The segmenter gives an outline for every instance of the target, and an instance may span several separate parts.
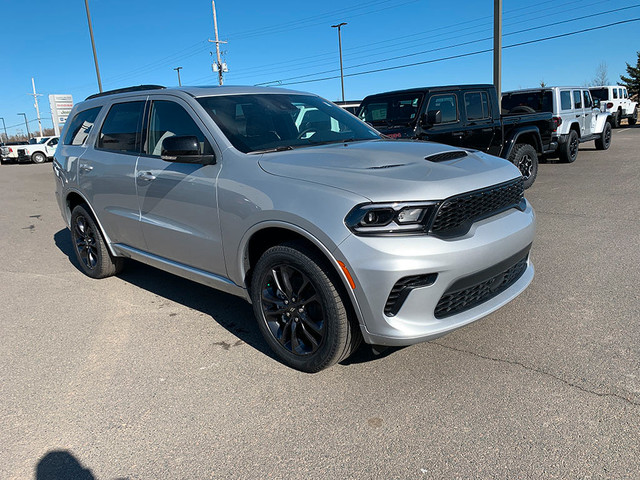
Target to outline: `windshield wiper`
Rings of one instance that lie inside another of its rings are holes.
[[[286,151],[295,149],[294,148],[294,147],[290,145],[283,145],[285,146],[280,146],[268,149],[257,150],[249,152],[249,154],[257,154],[268,153]]]

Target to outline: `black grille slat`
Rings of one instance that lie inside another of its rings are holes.
[[[486,301],[490,300],[504,291],[516,282],[523,274],[527,268],[528,254],[524,255],[526,256],[504,271],[488,279],[458,291],[446,291],[438,303],[434,312],[434,316],[439,319],[445,318],[465,311],[475,307]]]
[[[506,210],[520,205],[524,197],[524,180],[520,178],[513,181],[485,189],[470,192],[444,200],[440,205],[431,224],[430,233],[443,237],[452,237],[466,234],[473,223]]]
[[[426,160],[433,162],[439,162],[461,158],[465,157],[469,154],[465,151],[449,151],[447,152],[443,152],[431,155],[425,157],[425,161]]]
[[[384,313],[388,316],[393,316],[397,314],[411,290],[425,286],[432,285],[435,281],[437,274],[433,273],[431,274],[427,274],[404,277],[395,283],[391,291],[385,304]]]

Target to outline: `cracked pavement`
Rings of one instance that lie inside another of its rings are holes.
[[[312,376],[288,369],[273,358],[255,326],[250,306],[241,300],[139,264],[132,264],[118,277],[97,281],[83,276],[69,259],[72,245],[55,202],[51,165],[3,165],[0,170],[0,280],[3,284],[0,345],[0,478],[33,479],[59,457],[68,473],[73,465],[97,479],[152,478],[302,478],[313,479],[346,478],[388,479],[427,478],[587,478],[636,479],[640,470],[640,220],[640,174],[638,150],[640,127],[616,129],[610,151],[595,151],[592,142],[582,145],[575,164],[541,163],[537,181],[527,194],[537,212],[538,229],[532,252],[537,274],[531,286],[512,303],[484,319],[435,341],[386,352],[377,358],[363,348],[348,362]]]

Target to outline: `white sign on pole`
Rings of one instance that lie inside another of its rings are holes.
[[[54,127],[55,135],[60,136],[60,125],[65,123],[70,112],[73,107],[73,100],[72,95],[61,94],[55,95],[51,94],[49,98],[52,120]]]

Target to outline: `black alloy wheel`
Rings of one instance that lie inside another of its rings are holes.
[[[566,163],[573,163],[576,159],[578,155],[579,147],[579,138],[577,133],[575,130],[571,130],[566,141],[559,150],[559,155],[561,160]]]
[[[537,176],[538,168],[538,157],[535,148],[531,145],[523,143],[524,144],[516,144],[508,159],[519,169],[524,181],[524,188],[527,189],[533,185]]]
[[[124,263],[124,259],[116,257],[112,257],[106,245],[102,234],[94,219],[87,209],[84,205],[79,205],[73,208],[71,218],[71,235],[75,253],[81,270],[90,277],[99,279],[108,277],[117,274],[122,270]]]
[[[304,356],[315,353],[325,338],[325,313],[317,291],[306,274],[289,265],[282,264],[272,267],[269,273],[262,278],[262,307],[266,323],[271,333],[284,349],[296,355]]]
[[[612,127],[610,123],[606,122],[602,133],[600,138],[596,139],[595,142],[596,149],[601,150],[606,150],[610,147],[611,143],[612,135]]]

